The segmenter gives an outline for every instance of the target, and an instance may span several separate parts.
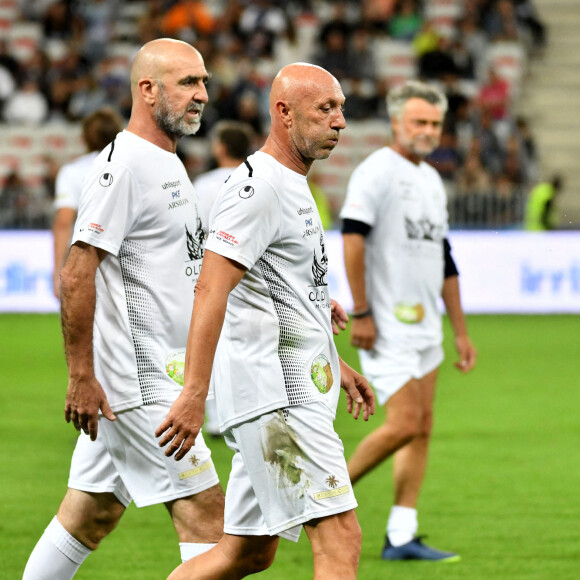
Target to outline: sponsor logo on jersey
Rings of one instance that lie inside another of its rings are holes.
[[[107,173],[102,174],[99,179],[99,184],[104,187],[109,187],[113,182],[113,178],[112,174],[107,172]]]
[[[90,231],[94,233],[99,234],[103,233],[105,231],[103,227],[99,224],[95,223],[89,223],[87,229]]]
[[[305,225],[308,227],[312,226],[313,224],[313,220],[311,217],[310,219],[306,219],[305,221]]]
[[[251,185],[247,185],[240,189],[238,193],[239,197],[243,199],[247,199],[251,198],[254,194],[254,189]]]
[[[324,491],[318,492],[313,493],[313,498],[316,500],[328,499],[346,494],[350,492],[350,489],[348,485],[345,485],[337,488]]]
[[[168,354],[165,361],[165,366],[167,375],[180,386],[184,385],[185,350],[186,349],[181,349]]]
[[[178,186],[181,185],[180,179],[176,181],[170,182],[165,182],[162,186],[163,189],[173,188]]]
[[[442,242],[443,238],[443,226],[432,223],[427,217],[415,221],[405,216],[405,227],[408,239]]]
[[[306,228],[303,232],[302,237],[304,238],[312,236],[317,234],[321,231],[319,226],[316,226],[311,228]]]
[[[310,207],[306,208],[299,208],[297,211],[298,215],[300,215],[309,214],[313,212],[313,209],[311,205]]]
[[[399,321],[408,324],[415,324],[420,322],[423,320],[425,313],[423,305],[419,303],[415,304],[401,303],[396,303],[394,310],[394,314]]]
[[[170,202],[168,206],[168,210],[170,210],[189,204],[190,202],[188,198],[185,198],[181,199],[177,199],[176,201]]]
[[[329,392],[334,382],[333,375],[330,363],[327,357],[323,353],[316,356],[311,365],[310,373],[312,381],[320,393],[325,394]]]
[[[219,240],[231,246],[239,245],[239,241],[233,235],[223,231],[224,230],[221,230],[217,232],[216,231],[215,235]]]

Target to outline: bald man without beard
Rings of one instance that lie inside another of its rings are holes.
[[[303,526],[312,546],[315,579],[355,580],[360,556],[361,533],[354,510],[356,506],[342,447],[333,425],[341,385],[346,394],[348,409],[356,419],[362,411],[365,421],[374,410],[374,397],[368,382],[340,359],[332,340],[331,309],[326,278],[328,263],[320,218],[305,178],[314,160],[328,159],[346,125],[342,111],[344,97],[338,81],[321,67],[299,63],[284,67],[273,81],[270,98],[271,131],[264,146],[235,170],[221,190],[210,214],[210,229],[188,337],[184,389],[156,433],[167,454],[182,458],[198,435],[213,366],[220,429],[234,454],[226,498],[224,535],[216,547],[176,568],[170,580],[241,578],[268,568],[274,559],[280,536],[296,542]]]
[[[205,85],[209,77],[199,52],[184,42],[161,38],[142,46],[131,69],[132,111],[129,124],[96,159],[86,177],[69,255],[61,272],[62,324],[69,377],[64,416],[80,433],[71,465],[68,489],[58,511],[31,554],[24,573],[24,580],[66,580],[72,578],[84,560],[116,526],[131,500],[139,507],[161,503],[167,508],[179,538],[183,561],[213,547],[222,535],[224,498],[209,452],[201,437],[179,463],[163,455],[153,432],[178,396],[183,377],[183,359],[196,280],[200,269],[205,231],[199,214],[197,197],[181,161],[175,155],[178,138],[197,133],[207,96]]]

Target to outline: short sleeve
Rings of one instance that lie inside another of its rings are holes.
[[[210,216],[209,234],[206,249],[238,262],[249,269],[257,262],[267,249],[279,236],[280,225],[281,221],[279,200],[274,188],[267,182],[261,179],[255,178],[246,180],[222,191],[212,209]]]
[[[141,208],[136,181],[134,177],[126,168],[110,163],[103,171],[92,173],[85,181],[82,192],[72,242],[80,241],[105,250],[113,255],[117,255],[123,241],[132,229],[138,218]]]

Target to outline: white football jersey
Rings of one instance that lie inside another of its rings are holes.
[[[220,167],[199,175],[193,182],[197,194],[199,199],[199,205],[202,219],[204,224],[209,223],[209,215],[214,203],[221,188],[234,170],[234,167]]]
[[[98,156],[98,152],[94,151],[81,156],[62,166],[57,175],[55,185],[55,196],[54,209],[66,208],[77,209],[78,207],[84,179],[88,173],[92,164]]]
[[[238,262],[247,268],[247,272],[231,294],[213,369],[221,431],[277,408],[322,400],[335,414],[340,388],[340,372],[338,356],[333,340],[327,280],[328,262],[320,218],[305,177],[285,167],[268,154],[257,152],[235,170],[220,193],[211,213],[207,249]]]
[[[375,349],[379,351],[386,346],[386,341],[395,341],[398,345],[421,349],[442,343],[441,318],[438,305],[444,278],[444,261],[443,240],[448,234],[448,219],[444,186],[437,171],[426,163],[414,164],[387,146],[373,153],[356,168],[349,181],[346,199],[339,217],[363,222],[373,227],[365,239],[365,263],[367,299],[372,310],[378,333]]]
[[[183,164],[176,155],[166,151],[128,131],[123,131],[99,154],[84,184],[72,243],[81,241],[109,252],[98,268],[96,279],[97,300],[94,328],[95,373],[105,390],[113,412],[162,400],[170,400],[183,383],[184,354],[193,304],[194,289],[200,270],[206,233],[199,215],[197,197]]]

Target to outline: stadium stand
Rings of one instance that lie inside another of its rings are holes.
[[[50,222],[50,206],[55,168],[83,152],[79,122],[83,116],[107,104],[127,118],[130,109],[129,66],[139,46],[151,39],[169,34],[197,45],[214,75],[209,86],[210,98],[200,136],[182,141],[180,152],[192,177],[211,166],[205,138],[218,119],[247,119],[262,137],[268,128],[267,95],[274,73],[287,62],[302,60],[323,64],[339,77],[347,97],[347,128],[331,160],[316,170],[317,184],[325,190],[335,216],[341,206],[348,178],[354,166],[373,150],[388,143],[389,127],[383,100],[390,87],[420,74],[444,88],[450,100],[444,148],[429,160],[445,174],[452,227],[517,227],[522,221],[525,196],[539,177],[532,125],[517,115],[530,63],[546,41],[542,23],[521,8],[532,0],[407,0],[379,1],[266,0],[251,2],[240,0],[136,0],[87,3],[70,0],[0,0],[0,192],[18,178],[31,206],[30,224],[24,218],[14,225],[2,219],[0,227],[43,227]],[[9,112],[23,110],[13,103],[17,94],[23,103],[32,102],[32,84],[47,104],[46,113],[38,103],[37,121],[31,124],[32,108],[24,119]],[[496,100],[505,84],[503,113],[490,119],[483,99]],[[47,212],[44,220],[38,219],[38,207]],[[189,19],[189,10],[195,10],[195,27]],[[489,87],[490,71],[496,84]]]

